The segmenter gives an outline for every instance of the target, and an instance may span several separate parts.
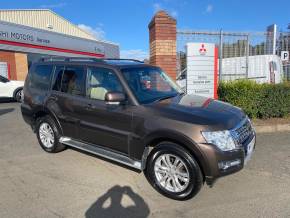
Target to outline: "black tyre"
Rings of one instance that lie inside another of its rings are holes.
[[[54,120],[49,116],[47,115],[48,116],[41,117],[37,120],[36,131],[38,141],[41,147],[47,152],[52,153],[56,153],[62,151],[66,148],[66,146],[60,143],[59,140],[61,136],[57,127]]]
[[[23,88],[19,89],[15,92],[14,97],[14,99],[18,102],[22,102],[23,96],[23,89],[21,89]]]
[[[149,181],[152,186],[160,193],[172,199],[179,200],[186,200],[191,198],[197,194],[200,190],[203,184],[203,176],[200,168],[197,162],[187,150],[177,144],[169,142],[163,142],[158,145],[151,151],[149,156],[147,162],[145,173],[146,177]]]

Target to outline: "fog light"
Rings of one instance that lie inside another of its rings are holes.
[[[241,164],[241,160],[239,159],[235,159],[237,160],[227,161],[223,161],[218,163],[219,170],[220,169],[225,170],[231,167],[236,166]]]

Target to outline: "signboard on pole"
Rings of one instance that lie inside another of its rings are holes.
[[[281,60],[284,61],[289,61],[289,51],[281,51]]]
[[[217,64],[218,56],[218,51],[215,44],[209,43],[187,43],[186,47],[187,53],[187,70],[186,89],[188,94],[192,94],[199,95],[211,98],[217,98],[217,72],[218,68]]]

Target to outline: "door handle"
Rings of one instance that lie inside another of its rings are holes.
[[[91,104],[87,104],[85,107],[86,110],[91,110],[97,108]]]
[[[57,101],[58,99],[58,97],[54,96],[50,96],[49,99],[52,100]]]

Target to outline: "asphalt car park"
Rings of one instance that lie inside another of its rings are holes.
[[[91,155],[71,149],[55,154],[49,154],[43,151],[38,144],[37,140],[28,125],[24,123],[20,111],[20,104],[13,102],[0,103],[0,217],[197,217],[201,216],[206,217],[290,217],[290,133],[286,132],[257,135],[257,144],[255,153],[245,169],[232,176],[221,178],[210,191],[207,186],[203,188],[199,195],[189,201],[175,201],[164,197],[156,192],[147,182],[142,175],[120,166]]]

